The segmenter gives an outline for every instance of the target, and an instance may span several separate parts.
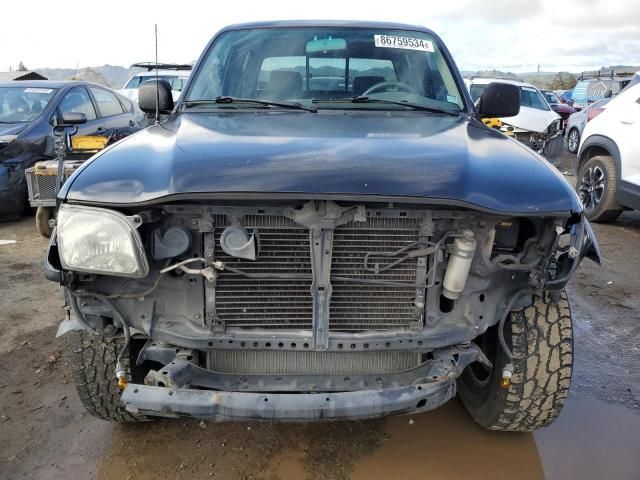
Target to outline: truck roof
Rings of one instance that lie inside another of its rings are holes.
[[[291,28],[300,27],[325,27],[348,28],[359,28],[407,30],[416,30],[431,33],[431,30],[419,25],[414,25],[401,23],[368,21],[343,20],[282,20],[278,21],[269,21],[253,22],[233,24],[223,28],[221,31],[246,29],[269,28],[283,28],[287,27]]]

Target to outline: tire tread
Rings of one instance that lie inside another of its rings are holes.
[[[473,396],[463,383],[461,387],[461,396],[466,408],[477,423],[490,430],[528,432],[550,425],[559,415],[569,391],[572,373],[573,357],[573,341],[571,312],[566,292],[563,291],[557,301],[553,300],[550,293],[545,293],[542,297],[536,296],[532,305],[519,312],[512,312],[505,328],[511,328],[511,349],[513,356],[512,362],[514,369],[509,387],[505,389],[500,386],[498,378],[494,379],[485,398],[479,399]],[[494,374],[500,378],[502,369],[507,360],[506,355],[500,350],[500,360],[496,362]]]
[[[115,376],[116,360],[123,343],[121,338],[108,339],[96,332],[78,331],[69,333],[69,347],[71,351],[71,360],[72,374],[78,395],[85,409],[92,415],[100,419],[118,422],[137,422],[147,420],[144,416],[126,411],[124,407],[120,402],[120,391]],[[125,367],[129,368],[127,357],[124,362]]]

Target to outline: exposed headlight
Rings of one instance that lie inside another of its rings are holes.
[[[57,240],[61,263],[64,268],[69,270],[110,275],[141,278],[148,274],[148,265],[144,249],[138,232],[125,216],[118,212],[106,209],[66,205],[61,205],[57,218]]]

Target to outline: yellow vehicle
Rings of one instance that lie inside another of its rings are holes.
[[[484,124],[491,128],[500,129],[503,125],[502,121],[498,118],[483,118],[482,120]]]

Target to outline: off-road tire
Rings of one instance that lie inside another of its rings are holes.
[[[616,201],[617,181],[616,169],[612,157],[608,156],[594,156],[581,165],[578,172],[576,189],[580,192],[580,185],[584,176],[589,168],[600,168],[604,174],[604,190],[600,201],[594,210],[585,210],[585,214],[588,220],[596,222],[610,222],[616,220],[623,210],[621,205]]]
[[[53,207],[37,207],[36,211],[35,216],[36,229],[40,235],[49,239],[52,233],[52,228],[49,224],[49,220],[53,217]]]
[[[459,393],[464,406],[475,421],[486,429],[506,431],[530,431],[550,425],[559,415],[569,391],[573,360],[573,342],[571,314],[566,292],[563,291],[556,303],[547,292],[543,297],[535,297],[534,303],[522,311],[511,313],[504,326],[505,340],[512,350],[514,370],[510,385],[506,388],[501,386],[502,372],[509,359],[498,344],[494,350],[495,354],[491,359],[494,365],[486,384],[478,385],[468,367],[458,381]]]
[[[120,401],[120,392],[115,375],[116,361],[123,344],[123,338],[107,338],[99,333],[87,331],[74,331],[68,333],[73,377],[79,397],[86,410],[92,415],[100,419],[118,422],[137,422],[147,420],[145,416],[126,411]],[[125,354],[124,364],[125,368],[129,369],[130,358]]]

